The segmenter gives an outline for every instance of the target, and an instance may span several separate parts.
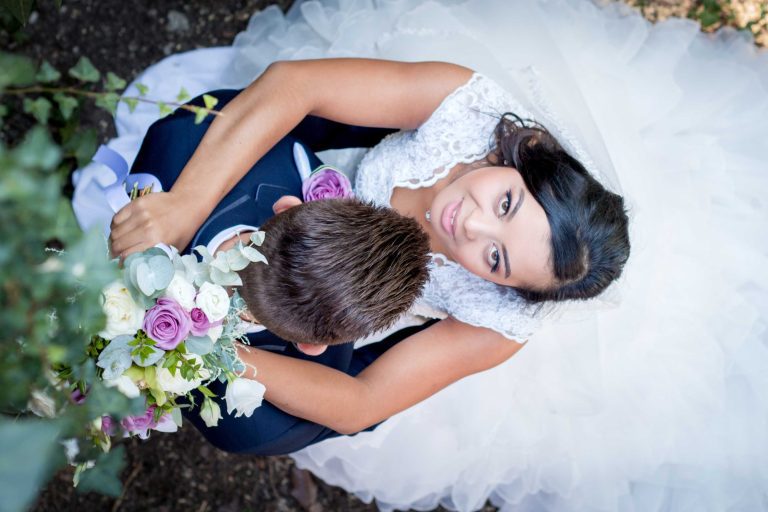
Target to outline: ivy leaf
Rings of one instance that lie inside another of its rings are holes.
[[[92,128],[76,130],[65,142],[63,145],[64,150],[71,156],[76,158],[79,166],[81,167],[89,163],[96,151],[98,143],[98,138],[96,130]]]
[[[182,103],[189,99],[191,97],[188,91],[183,87],[182,86],[176,98],[177,102]]]
[[[139,92],[140,95],[142,96],[146,95],[149,91],[149,88],[145,85],[140,83],[136,83],[135,86]]]
[[[174,110],[164,102],[158,102],[159,113],[161,118],[167,116]]]
[[[25,26],[30,16],[34,0],[16,0],[12,1],[3,1],[2,6],[10,12],[21,24]]]
[[[125,465],[124,446],[118,446],[112,450],[99,456],[94,467],[87,469],[81,473],[77,488],[79,492],[95,491],[112,496],[116,497],[120,495],[122,488],[122,484],[119,477],[121,471]]]
[[[8,107],[5,105],[0,104],[0,118],[1,118],[5,117],[8,113]]]
[[[76,98],[66,95],[62,93],[56,93],[53,98],[57,102],[58,106],[63,118],[66,120],[70,119],[74,110],[80,105]]]
[[[47,124],[49,118],[52,105],[46,98],[40,97],[34,100],[27,98],[24,99],[23,106],[24,112],[28,113],[34,116],[39,123],[43,124]]]
[[[116,112],[117,107],[120,97],[117,93],[111,92],[101,94],[95,101],[96,106],[100,107],[107,111],[114,116]]]
[[[107,90],[112,91],[123,90],[126,86],[126,81],[111,71],[106,74],[106,82],[105,86]]]
[[[135,98],[125,97],[120,99],[128,106],[130,114],[131,113],[133,113],[138,105],[138,99]]]
[[[22,166],[27,167],[47,169],[51,169],[59,163],[61,157],[60,150],[53,141],[45,128],[38,126],[31,130],[25,135],[24,142],[14,150],[16,161]]]
[[[208,113],[208,111],[200,107],[196,107],[195,110],[195,121],[194,119],[195,124],[199,124],[203,122],[203,120],[207,117]]]
[[[82,55],[76,64],[76,65],[68,70],[68,74],[72,77],[83,82],[97,82],[101,76],[99,72],[88,58]]]
[[[35,81],[36,69],[32,60],[26,57],[21,56],[4,52],[0,52],[0,89],[10,86],[22,86],[31,84]]]
[[[212,109],[218,104],[219,100],[213,96],[207,94],[203,94],[203,99],[205,106],[208,110]]]
[[[36,80],[43,83],[47,83],[54,82],[60,79],[61,73],[55,68],[46,60],[42,62],[36,76]]]

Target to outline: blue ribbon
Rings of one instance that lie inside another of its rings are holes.
[[[112,210],[116,213],[124,206],[131,201],[126,189],[130,190],[136,185],[140,190],[150,186],[154,192],[162,192],[162,185],[156,176],[151,174],[143,173],[129,174],[129,168],[127,163],[123,157],[115,151],[104,145],[101,145],[94,156],[93,161],[103,165],[110,169],[113,173],[115,177],[115,181],[106,186],[102,186],[107,202]]]

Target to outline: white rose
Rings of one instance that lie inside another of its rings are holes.
[[[214,326],[209,329],[207,335],[214,343],[222,336],[223,332],[223,323],[218,325]]]
[[[105,287],[102,293],[103,302],[102,307],[106,317],[106,328],[97,334],[105,339],[110,340],[120,335],[134,335],[142,326],[145,312],[144,309],[135,303],[129,291],[121,281],[115,281]]]
[[[39,390],[32,390],[30,397],[27,404],[27,408],[36,415],[41,417],[54,418],[56,415],[56,406],[54,400],[47,394]]]
[[[228,313],[230,303],[230,299],[226,291],[222,286],[213,284],[209,282],[205,282],[201,287],[195,300],[196,305],[203,311],[211,322],[222,320]]]
[[[192,310],[195,306],[195,301],[196,289],[186,278],[185,273],[177,271],[174,275],[165,292],[164,295],[173,299],[181,305],[188,312]]]
[[[210,372],[204,368],[199,369],[199,377],[191,381],[183,378],[179,369],[181,365],[181,360],[177,365],[175,375],[172,375],[169,369],[161,367],[162,359],[156,367],[156,381],[160,390],[173,393],[178,395],[182,395],[194,389],[202,384],[202,382],[210,377]],[[185,356],[196,364],[202,365],[204,361],[196,354],[190,353]]]
[[[118,390],[128,398],[134,398],[140,396],[140,391],[137,385],[126,375],[122,375],[115,380],[105,380],[104,383],[107,387],[117,387]]]
[[[227,406],[227,412],[231,415],[236,410],[235,417],[245,416],[250,417],[255,409],[262,404],[264,394],[266,390],[265,386],[259,382],[255,380],[243,378],[236,378],[235,380],[228,383],[225,395],[225,399]]]
[[[200,410],[200,416],[208,427],[215,427],[222,418],[220,407],[217,403],[210,399],[205,399]]]

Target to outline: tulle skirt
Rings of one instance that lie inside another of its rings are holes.
[[[466,378],[390,419],[372,432],[325,441],[293,455],[298,465],[384,509],[431,509],[439,505],[463,511],[478,510],[487,499],[505,511],[626,511],[752,511],[768,509],[768,188],[768,54],[756,51],[748,37],[727,29],[708,37],[693,22],[674,19],[653,26],[622,5],[602,7],[580,0],[525,1],[485,0],[427,2],[338,0],[297,3],[285,17],[276,7],[256,14],[232,48],[201,50],[167,58],[138,79],[171,98],[182,84],[193,93],[225,86],[243,86],[274,60],[336,56],[361,56],[410,60],[444,59],[466,65],[513,86],[541,109],[551,99],[552,117],[571,121],[602,178],[626,197],[630,214],[633,251],[623,277],[600,303],[562,307],[515,357],[494,369]],[[131,117],[122,106],[117,119],[120,137],[111,144],[130,158],[154,113],[144,108]]]

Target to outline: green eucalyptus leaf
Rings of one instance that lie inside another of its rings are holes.
[[[260,252],[253,247],[245,246],[240,249],[239,251],[243,258],[255,263],[259,262],[264,263],[268,263],[266,257]],[[238,268],[234,270],[239,270]]]
[[[136,283],[140,291],[147,297],[151,297],[157,289],[154,286],[154,279],[149,266],[145,261],[140,261],[136,267]]]
[[[111,71],[106,73],[106,79],[105,88],[109,91],[114,91],[123,90],[126,86],[126,81]]]
[[[36,67],[32,59],[18,55],[4,52],[0,52],[0,89],[10,86],[23,86],[32,84],[35,80],[36,71]]]
[[[109,452],[101,455],[97,458],[95,466],[85,470],[80,474],[79,482],[77,488],[81,492],[86,492],[93,491],[112,496],[118,497],[122,490],[122,484],[120,478],[120,473],[125,465],[124,446],[117,446]]]
[[[83,82],[94,82],[98,81],[100,77],[100,73],[88,58],[82,55],[76,64],[76,65],[68,70],[68,74],[72,77]]]
[[[206,336],[190,336],[185,340],[186,348],[193,353],[199,355],[206,355],[212,352],[214,347],[214,344],[210,337]]]
[[[172,261],[164,254],[150,257],[147,261],[147,263],[152,272],[153,284],[155,290],[162,290],[168,287],[173,277],[175,270]]]
[[[251,242],[258,246],[261,246],[264,241],[265,237],[265,232],[263,231],[256,231],[251,234],[250,238]]]
[[[242,281],[238,274],[234,272],[222,272],[221,270],[212,267],[210,270],[210,277],[212,282],[219,285],[224,286],[242,286]]]
[[[99,94],[95,102],[96,106],[97,106],[107,111],[114,116],[116,112],[117,107],[120,97],[117,93],[111,92]]]
[[[239,250],[235,248],[227,251],[224,254],[226,257],[228,265],[230,270],[235,271],[239,271],[245,268],[250,262],[248,258]]]
[[[65,120],[69,120],[71,117],[73,112],[79,105],[78,100],[74,97],[66,95],[62,93],[56,93],[53,98],[57,103],[62,116]]]
[[[135,98],[125,97],[120,99],[128,106],[130,114],[131,113],[133,113],[138,105],[139,100]]]
[[[38,71],[36,75],[36,79],[38,82],[47,83],[55,82],[61,78],[61,73],[55,68],[45,59],[40,66]]]
[[[210,110],[214,108],[218,103],[220,101],[215,97],[207,94],[203,94],[203,99],[206,109]]]
[[[0,478],[0,506],[2,510],[19,511],[27,510],[51,473],[53,456],[60,447],[57,442],[59,430],[55,422],[30,419],[15,420],[0,418]]]
[[[31,114],[40,124],[47,124],[49,119],[52,106],[49,100],[43,97],[39,97],[34,100],[30,98],[24,98],[23,105],[24,112]]]

